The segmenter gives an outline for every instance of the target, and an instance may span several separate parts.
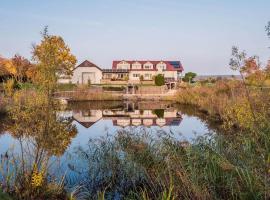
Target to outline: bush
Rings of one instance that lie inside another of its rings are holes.
[[[128,81],[129,79],[128,75],[127,77],[126,75],[124,78],[125,81]]]
[[[91,80],[89,78],[88,83],[88,87],[91,87]]]
[[[186,73],[183,79],[184,82],[189,82],[193,83],[195,81],[193,80],[197,75],[198,74],[191,72],[187,72],[189,73]]]
[[[143,81],[144,79],[143,75],[140,76],[140,81]]]
[[[164,85],[165,84],[165,80],[163,75],[159,74],[155,77],[155,85],[160,86]]]
[[[66,84],[58,84],[57,89],[57,90],[61,91],[64,91],[73,90],[77,88],[77,85],[75,84],[70,83]]]
[[[4,86],[4,90],[6,95],[8,96],[12,96],[15,88],[15,80],[13,79],[9,79],[8,81],[7,79],[7,83],[6,81],[3,86]]]
[[[157,117],[160,118],[164,118],[164,109],[156,109],[153,111],[154,115],[155,113]]]

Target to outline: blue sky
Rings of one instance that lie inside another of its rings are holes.
[[[31,44],[40,42],[40,32],[46,24],[51,34],[61,35],[76,56],[79,62],[88,59],[100,66],[106,68],[111,67],[112,60],[134,59],[155,60],[181,60],[186,71],[193,71],[199,74],[232,74],[228,66],[232,46],[236,45],[245,50],[250,55],[259,55],[263,64],[270,56],[270,41],[265,34],[265,26],[270,19],[270,0],[264,0],[162,0],[60,0],[48,0],[44,1],[30,0],[2,0],[0,6],[0,55],[10,57],[16,53],[19,53],[27,58],[31,58]]]

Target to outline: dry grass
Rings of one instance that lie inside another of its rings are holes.
[[[210,86],[190,86],[184,87],[180,89],[177,95],[177,102],[181,104],[188,105],[196,106],[203,112],[224,122],[228,122],[230,126],[234,125],[239,126],[243,128],[251,128],[251,124],[255,125],[256,121],[265,123],[269,118],[269,111],[270,91],[258,88],[245,88],[243,84],[239,81],[219,81],[215,84]]]

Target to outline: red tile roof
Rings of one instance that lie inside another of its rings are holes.
[[[95,67],[102,71],[102,69],[93,63],[87,60],[86,60],[79,65],[72,70],[74,70],[79,67]]]
[[[166,71],[178,71],[182,72],[184,70],[182,65],[180,61],[144,61],[140,60],[142,61],[138,61],[132,60],[134,61],[128,60],[129,61],[123,60],[124,61],[130,64],[131,65],[136,62],[141,63],[139,64],[143,65],[148,62],[152,63],[153,65],[153,69],[132,69],[132,68],[129,70],[134,71],[157,71],[156,65],[161,62],[164,62],[166,65],[167,66]],[[117,64],[118,64],[123,61],[113,61],[112,65],[112,69],[117,69]],[[180,64],[178,65],[180,66],[174,67],[174,65],[172,65],[172,62],[176,62]]]

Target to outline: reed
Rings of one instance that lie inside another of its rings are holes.
[[[258,150],[255,145],[258,145],[258,141],[254,141],[252,137],[248,135],[243,138],[239,136],[233,137],[214,135],[210,137],[199,138],[188,146],[184,146],[179,142],[165,134],[159,138],[144,130],[121,130],[114,138],[106,137],[90,141],[87,149],[78,148],[77,152],[80,158],[89,166],[82,171],[83,176],[81,187],[86,188],[80,192],[87,191],[88,197],[96,198],[100,196],[100,190],[105,199],[111,199],[119,197],[125,199],[266,199],[270,197],[270,193],[269,189],[270,183],[266,173],[267,165],[263,157],[258,156]],[[266,153],[268,147],[265,145],[260,151]]]

